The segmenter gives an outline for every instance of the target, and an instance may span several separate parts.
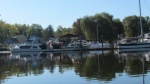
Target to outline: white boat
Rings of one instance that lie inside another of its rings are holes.
[[[125,38],[121,40],[123,41],[122,42],[118,44],[118,48],[121,49],[131,49],[144,48],[150,48],[150,42],[144,41],[142,42],[138,40],[140,39],[136,38]]]
[[[82,41],[78,40],[77,41],[73,41],[67,45],[67,48],[82,48],[80,47],[84,48],[88,48],[90,46],[89,42],[88,42],[85,40],[80,40]]]
[[[102,43],[104,44],[97,42],[93,42],[91,43],[90,44],[89,49],[93,49],[106,48],[110,48],[110,44],[106,43]]]
[[[20,44],[14,44],[10,45],[10,47],[9,48],[12,53],[15,52],[40,52],[42,50],[39,46],[39,44],[29,43],[24,43]]]
[[[118,48],[121,49],[129,49],[136,48],[134,49],[139,48],[150,48],[150,42],[144,41],[143,39],[144,35],[143,37],[143,31],[141,17],[141,9],[140,0],[139,1],[140,15],[140,23],[141,31],[141,35],[139,37],[129,38],[125,38],[118,44]]]

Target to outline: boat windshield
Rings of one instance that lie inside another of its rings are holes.
[[[30,46],[20,46],[20,49],[30,49],[32,47]]]

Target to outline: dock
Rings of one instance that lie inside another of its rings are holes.
[[[12,52],[10,51],[0,51],[0,55],[5,54],[10,54]]]
[[[63,49],[44,49],[40,52],[58,52],[71,51],[89,51],[102,50],[112,50],[116,48],[94,48],[90,49],[86,48],[65,48]],[[10,50],[6,50],[4,51],[0,51],[0,55],[5,54],[11,54],[11,51]]]
[[[90,48],[92,49],[86,48],[65,48],[63,49],[45,49],[41,51],[44,52],[56,52],[69,51],[87,51],[100,50],[111,50],[116,48]]]

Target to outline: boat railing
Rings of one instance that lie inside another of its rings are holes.
[[[20,45],[18,44],[10,44],[9,47],[10,49],[15,48]]]

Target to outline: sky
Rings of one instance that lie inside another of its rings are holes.
[[[85,16],[92,16],[98,13],[106,12],[114,16],[114,19],[119,18],[122,22],[122,19],[128,16],[135,15],[139,16],[139,5],[138,1],[140,0],[0,0],[0,20],[2,20],[6,22],[6,23],[13,24],[17,23],[18,24],[25,24],[30,25],[35,24],[39,24],[44,28],[45,28],[49,25],[52,25],[53,29],[56,31],[58,26],[66,27],[67,28],[72,27],[72,25],[78,18],[82,18]],[[149,16],[150,18],[150,0],[141,0],[142,17],[143,16]]]

